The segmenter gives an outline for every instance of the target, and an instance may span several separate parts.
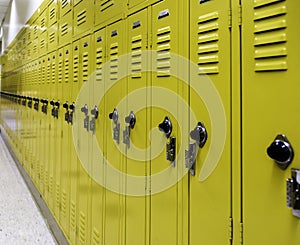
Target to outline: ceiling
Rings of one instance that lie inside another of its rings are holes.
[[[3,20],[6,14],[8,8],[10,4],[11,0],[0,0],[0,27],[1,25]]]

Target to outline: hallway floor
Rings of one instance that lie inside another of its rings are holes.
[[[33,244],[41,245],[56,244],[56,243],[45,221],[22,177],[2,138],[0,136],[0,244],[12,245],[35,245]]]

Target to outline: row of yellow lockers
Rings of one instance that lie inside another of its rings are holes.
[[[83,35],[85,33],[91,33],[94,26],[100,28],[110,23],[122,18],[131,13],[147,6],[160,0],[129,0],[128,2],[123,0],[72,0],[51,0],[44,1],[28,21],[24,27],[19,33],[14,42],[9,49],[11,60],[7,65],[13,69],[30,61],[37,58],[41,55],[53,50],[57,50],[57,46],[63,46],[71,42],[73,38]]]
[[[296,2],[274,0],[246,1],[179,1],[164,0],[157,3],[146,1],[121,16],[102,25],[93,24],[90,31],[71,38],[69,43],[37,53],[37,57],[19,65],[7,65],[11,60],[20,59],[9,52],[5,53],[2,78],[1,109],[1,122],[14,151],[40,192],[68,240],[72,244],[213,244],[298,244],[300,240],[298,191],[299,183],[299,159],[297,151],[300,144],[297,129],[299,110],[297,103],[297,60],[299,55],[297,25],[298,18]],[[71,9],[85,5],[74,1]],[[67,10],[61,18],[68,15]]]

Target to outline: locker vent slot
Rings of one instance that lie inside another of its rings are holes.
[[[60,184],[56,183],[56,189],[55,198],[56,208],[59,209],[60,207]]]
[[[198,21],[198,59],[199,75],[204,74],[219,74],[219,43],[218,45],[219,39],[219,16],[218,12],[213,12],[205,15],[199,16]]]
[[[55,60],[52,64],[52,75],[51,79],[52,83],[55,83]]]
[[[171,67],[171,53],[170,55],[171,47],[171,28],[170,26],[166,26],[157,30],[157,41],[156,39],[157,49],[156,65],[157,73],[157,77],[169,77],[171,73],[170,71]]]
[[[118,78],[118,43],[115,43],[110,46],[110,80],[117,80]]]
[[[68,83],[69,81],[69,59],[65,59],[64,70],[65,70],[65,74],[64,79],[65,79],[65,83]]]
[[[46,190],[49,194],[49,174],[47,170],[45,172],[45,180]]]
[[[43,184],[44,184],[44,180],[45,182],[44,177],[44,167],[41,163],[40,168],[40,183]]]
[[[255,2],[254,7],[254,47],[255,51],[254,55],[255,63],[255,72],[279,71],[283,71],[287,70],[287,31],[286,33],[287,26],[287,22],[286,17],[287,11],[286,2],[277,0],[261,0]]]
[[[70,0],[63,0],[62,3],[62,9],[63,9],[68,5],[69,1]]]
[[[74,201],[71,201],[70,217],[70,226],[73,232],[74,231],[75,233],[76,229],[76,205]]]
[[[82,212],[80,212],[79,230],[79,236],[81,244],[85,244],[86,229],[85,225],[86,227],[86,217],[84,213]]]
[[[58,82],[61,83],[62,82],[63,74],[62,75],[63,71],[63,67],[62,69],[63,63],[62,59],[61,61],[60,59],[58,66]]]
[[[28,32],[27,34],[27,38],[28,44],[31,40],[31,33],[30,29],[27,29],[27,33]]]
[[[131,41],[131,78],[141,78],[142,76],[142,72],[141,74],[142,68],[142,35],[138,35],[138,36],[133,37]]]
[[[55,7],[50,10],[49,19],[51,20],[55,18],[56,12]]]
[[[50,83],[51,79],[51,66],[50,62],[47,66],[47,83]]]
[[[79,74],[78,75],[79,71],[79,58],[78,56],[74,56],[73,71],[73,76],[74,82],[78,82]]]
[[[97,228],[94,227],[93,231],[92,240],[92,244],[95,245],[99,245],[100,243],[100,233]]]
[[[40,42],[40,48],[42,51],[45,47],[45,39],[41,39]]]
[[[82,11],[77,14],[77,26],[79,26],[85,23],[86,23],[87,19],[87,11],[85,10]]]
[[[62,194],[61,198],[62,202],[60,203],[62,203],[61,207],[63,216],[66,217],[66,212],[67,208],[66,205],[67,199],[67,195],[65,190],[62,190]]]
[[[89,73],[88,66],[89,61],[88,52],[84,52],[86,53],[83,53],[82,66],[83,66],[82,70],[82,74],[83,82],[87,82],[88,81],[88,77]]]
[[[114,0],[101,0],[100,3],[100,12],[103,12],[110,8],[114,5]]]
[[[49,43],[51,44],[55,42],[55,32],[53,32],[49,34]]]
[[[39,26],[35,25],[33,30],[34,36],[37,36],[38,34],[38,27]]]
[[[50,176],[49,179],[49,195],[52,196],[53,194],[53,176]]]
[[[41,23],[40,28],[43,33],[46,29],[46,18],[42,18],[41,21]]]
[[[103,64],[103,50],[102,48],[98,48],[96,51],[96,80],[97,82],[101,82],[103,79],[103,70],[102,72],[103,66],[102,68]]]
[[[68,28],[68,23],[66,23],[62,25],[61,28],[61,36],[64,36],[68,34],[69,33]]]
[[[37,54],[38,52],[37,48],[37,44],[35,42],[33,45],[33,54]]]

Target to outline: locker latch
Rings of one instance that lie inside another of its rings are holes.
[[[109,118],[112,120],[115,125],[115,127],[113,129],[113,138],[117,143],[118,145],[120,142],[120,123],[118,121],[118,112],[116,108],[114,108],[113,112],[109,114]]]
[[[81,113],[82,111],[85,115],[84,123],[84,127],[88,132],[89,130],[89,119],[88,110],[88,106],[86,103],[81,109]]]
[[[173,167],[175,167],[176,151],[176,137],[172,137],[174,136],[170,137],[169,143],[168,141],[166,144],[166,159],[170,162]]]
[[[58,111],[60,106],[60,102],[59,99],[56,103],[54,100],[54,98],[51,102],[50,100],[50,105],[52,105],[51,115],[55,118],[59,119],[58,118]]]
[[[95,106],[91,111],[91,115],[92,113],[93,117],[90,122],[90,129],[94,135],[95,131],[95,121],[98,117],[99,111],[98,113],[98,108],[95,104]]]
[[[33,101],[35,102],[34,104],[34,108],[37,112],[38,111],[38,107],[39,103],[40,100],[38,98],[34,98]]]
[[[198,151],[197,146],[195,142],[191,142],[190,141],[188,150],[185,150],[185,165],[187,169],[189,169],[190,174],[194,176],[195,174],[195,164],[196,160],[197,152]]]
[[[203,123],[202,122],[198,122],[195,128],[190,132],[190,137],[196,142],[191,142],[190,141],[188,150],[185,151],[185,165],[187,169],[189,169],[190,174],[194,176],[195,174],[195,170],[197,154],[198,154],[199,148],[202,148],[205,144],[207,140],[208,137],[206,129]]]
[[[135,115],[133,111],[131,111],[129,115],[125,118],[125,122],[129,125],[126,125],[125,130],[123,132],[123,143],[126,144],[126,145],[129,150],[130,146],[130,130],[133,129],[136,123],[136,119]]]
[[[291,171],[291,173],[292,177],[286,180],[287,188],[287,206],[292,209],[292,214],[297,217],[300,218],[300,170],[292,168]]]

